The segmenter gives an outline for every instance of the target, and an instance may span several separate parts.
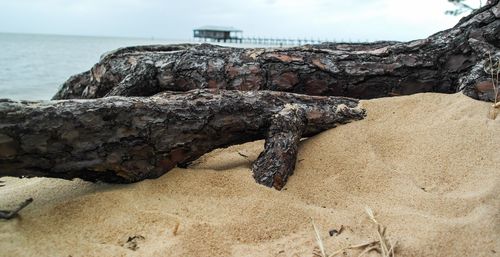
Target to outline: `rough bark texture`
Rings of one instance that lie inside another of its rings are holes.
[[[350,44],[342,43],[329,43],[282,49],[244,49],[223,47],[204,44],[200,45],[158,45],[123,48],[107,54],[89,71],[76,75],[68,80],[53,99],[86,98],[96,98],[115,95],[126,96],[149,96],[166,90],[183,91],[199,88],[211,88],[245,90],[268,90],[283,91],[314,95],[324,95],[345,96],[359,98],[370,98],[426,92],[437,92],[450,93],[461,91],[474,98],[485,100],[492,100],[494,96],[488,76],[482,69],[489,53],[500,58],[500,0],[496,0],[461,20],[455,27],[435,34],[425,39],[406,42],[383,42]]]
[[[70,100],[39,102],[18,102],[7,100],[0,100],[0,176],[43,176],[69,179],[80,178],[93,181],[98,180],[121,183],[133,182],[160,176],[177,165],[185,165],[213,149],[260,139],[267,137],[265,149],[253,167],[257,182],[280,189],[294,169],[298,140],[303,136],[309,136],[350,121],[362,119],[365,115],[364,110],[357,108],[359,101],[347,98],[299,95],[290,93],[266,91],[223,91],[205,89],[186,92],[166,92],[150,97],[111,97],[89,100]]]
[[[265,149],[253,164],[254,177],[257,182],[266,186],[281,189],[286,181],[289,175],[292,175],[295,166],[299,143],[307,122],[307,116],[303,109],[299,108],[295,105],[288,105],[274,116],[269,129],[265,144]]]

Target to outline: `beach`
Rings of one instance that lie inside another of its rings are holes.
[[[368,115],[366,119],[331,129],[301,142],[295,171],[282,192],[256,184],[252,177],[251,164],[263,149],[263,140],[216,150],[203,156],[186,169],[176,168],[159,178],[126,185],[115,185],[44,178],[21,179],[3,178],[4,186],[0,188],[0,209],[12,208],[30,196],[35,201],[19,213],[20,217],[10,220],[0,220],[0,256],[281,256],[317,256],[319,249],[311,219],[316,224],[328,255],[348,246],[377,240],[377,227],[366,213],[366,208],[373,210],[376,220],[387,228],[386,235],[396,246],[396,256],[496,256],[500,250],[500,156],[497,149],[500,144],[500,119],[492,120],[486,117],[491,103],[476,101],[460,93],[450,94],[423,93],[414,95],[360,101]],[[346,249],[337,256],[358,256],[363,249]],[[374,251],[364,256],[378,256]]]

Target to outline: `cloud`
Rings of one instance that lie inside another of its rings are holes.
[[[444,11],[450,7],[446,0],[431,0],[411,1],[389,0],[342,1],[338,0],[249,0],[244,1],[224,0],[185,0],[181,1],[165,0],[19,0],[0,0],[0,31],[11,32],[72,34],[174,38],[190,38],[192,28],[204,25],[212,25],[233,26],[241,28],[246,36],[277,37],[298,37],[345,40],[375,40],[388,39],[407,40],[424,37],[439,30],[447,28],[457,22],[458,18],[444,15]]]

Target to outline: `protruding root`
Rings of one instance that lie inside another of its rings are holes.
[[[0,210],[0,219],[10,219],[15,217],[18,213],[20,211],[28,205],[33,202],[33,198],[28,198],[30,199],[27,199],[16,208],[13,210]]]
[[[298,145],[307,122],[305,111],[296,105],[287,105],[284,109],[273,117],[268,133],[265,144],[265,148],[253,165],[253,171],[256,182],[279,190],[283,188],[289,176],[293,174],[297,157]]]

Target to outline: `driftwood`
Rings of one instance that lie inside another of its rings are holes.
[[[366,113],[358,107],[358,100],[340,97],[309,96],[282,92],[262,91],[223,91],[205,89],[186,92],[166,92],[150,97],[111,97],[88,100],[69,100],[38,102],[0,100],[0,176],[30,177],[39,176],[62,178],[66,179],[79,178],[86,180],[125,183],[158,177],[177,165],[184,166],[213,149],[265,138],[265,149],[253,166],[254,176],[257,182],[280,190],[294,170],[298,143],[301,137],[307,137],[350,121],[362,119]]]
[[[427,38],[408,42],[342,43],[328,43],[291,48],[269,49],[244,49],[223,47],[204,44],[200,45],[159,45],[122,48],[107,54],[89,71],[70,77],[53,99],[88,98],[97,98],[107,96],[149,96],[166,90],[177,91],[185,91],[198,88],[210,88],[244,90],[267,90],[284,91],[312,95],[326,95],[345,96],[365,99],[386,96],[403,95],[422,92],[433,92],[452,93],[460,91],[473,98],[490,101],[494,99],[494,95],[490,79],[483,69],[489,54],[500,56],[500,0],[495,0],[464,18],[453,28],[434,34]]]

